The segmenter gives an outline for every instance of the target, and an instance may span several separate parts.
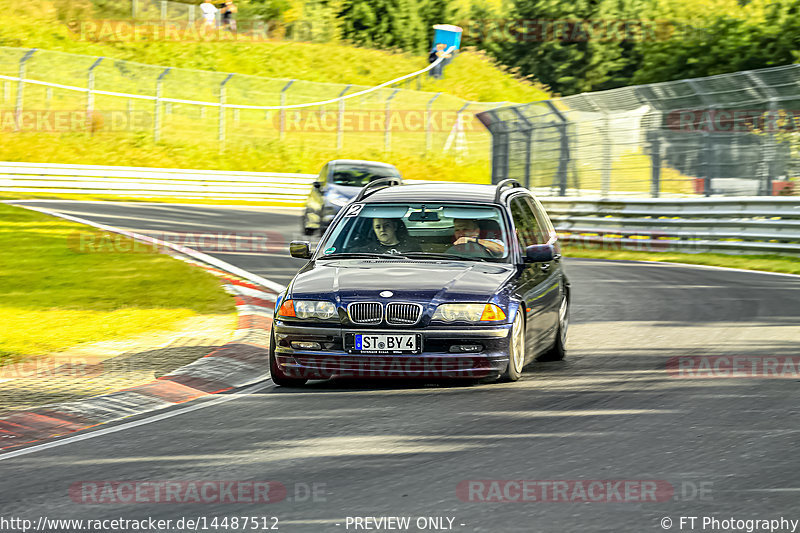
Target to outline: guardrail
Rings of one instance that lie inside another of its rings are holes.
[[[565,244],[596,249],[697,252],[800,254],[800,198],[772,198],[766,197],[651,199],[625,197],[610,199],[564,197],[540,197]],[[106,195],[145,198],[207,199],[272,201],[291,206],[301,206],[304,202],[317,175],[297,173],[266,173],[78,165],[27,163],[0,163],[0,191]]]
[[[540,198],[564,243],[570,246],[594,249],[663,252],[708,252],[742,254],[800,254],[800,198],[777,198],[756,197],[752,198],[632,199]]]
[[[166,197],[182,199],[265,200],[297,205],[305,201],[316,175],[293,173],[266,173],[127,167],[110,167],[87,165],[71,165],[28,163],[0,163],[0,191],[41,193],[109,195],[147,198]]]

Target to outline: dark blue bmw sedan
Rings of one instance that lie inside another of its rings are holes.
[[[571,288],[563,269],[556,233],[542,206],[532,194],[513,180],[505,180],[496,186],[447,183],[403,185],[391,177],[370,183],[335,218],[312,255],[307,241],[291,242],[291,256],[309,259],[278,299],[271,336],[270,365],[273,382],[285,386],[300,386],[309,380],[337,377],[449,379],[453,378],[518,380],[524,367],[534,360],[559,360],[564,358]]]

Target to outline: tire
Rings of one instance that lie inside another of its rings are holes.
[[[304,212],[304,213],[301,220],[301,230],[303,235],[310,236],[314,234],[316,229],[307,227],[307,212]]]
[[[559,308],[558,317],[558,328],[553,346],[537,358],[537,361],[547,362],[552,361],[560,361],[564,359],[566,355],[565,345],[569,320],[569,302],[568,295],[565,293]]]
[[[271,379],[276,385],[286,387],[299,387],[304,385],[307,381],[306,379],[298,378],[293,378],[285,375],[280,369],[276,361],[275,348],[275,342],[274,331],[271,331],[270,338],[269,361]]]
[[[525,360],[525,334],[524,321],[522,317],[522,310],[517,312],[513,323],[509,343],[509,360],[507,368],[501,376],[499,381],[506,382],[513,382],[520,379]]]

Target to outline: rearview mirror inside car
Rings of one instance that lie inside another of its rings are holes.
[[[554,260],[555,256],[554,247],[549,244],[542,244],[538,245],[531,245],[526,248],[525,261],[528,262],[548,262]]]
[[[310,249],[310,245],[308,241],[292,241],[290,244],[290,255],[295,258],[308,259],[311,257]]]

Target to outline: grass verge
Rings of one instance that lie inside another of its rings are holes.
[[[687,253],[605,250],[596,250],[564,246],[563,251],[564,257],[605,259],[612,260],[624,260],[647,261],[670,262],[723,267],[760,271],[795,274],[800,275],[800,261],[795,257],[776,255],[732,255],[708,253],[691,254]]]
[[[0,309],[0,365],[64,349],[84,343],[123,338],[152,330],[170,330],[183,320],[194,316],[229,314],[235,310],[232,298],[221,290],[219,283],[213,276],[167,256],[139,247],[133,248],[128,240],[114,238],[121,246],[96,249],[95,253],[81,252],[80,235],[95,230],[14,206],[0,204],[0,291],[4,296]],[[141,253],[124,252],[133,249]]]

